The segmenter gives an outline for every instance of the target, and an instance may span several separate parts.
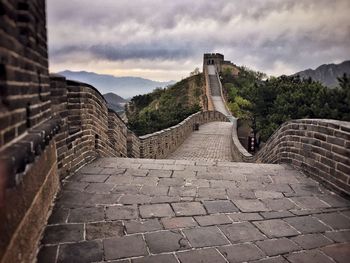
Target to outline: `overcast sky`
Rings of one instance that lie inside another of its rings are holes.
[[[83,70],[119,76],[139,76],[156,80],[178,80],[186,76],[196,67],[202,67],[202,55],[207,52],[218,52],[224,54],[226,59],[238,65],[244,65],[271,75],[290,74],[308,68],[314,68],[324,63],[340,62],[350,58],[350,0],[344,0],[216,0],[47,0],[50,67],[51,73],[66,69],[73,70]]]

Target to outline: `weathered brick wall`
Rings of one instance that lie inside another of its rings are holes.
[[[49,83],[48,71],[47,48],[45,18],[45,1],[41,0],[25,1],[10,1],[0,0],[0,62],[0,93],[1,97],[0,106],[0,147],[10,144],[13,139],[21,135],[29,128],[37,125],[50,118]]]
[[[138,136],[134,133],[132,131],[128,130],[127,133],[127,157],[134,158],[140,158],[140,140]]]
[[[45,0],[22,1],[18,0],[0,0],[0,183],[0,254],[0,262],[31,262],[35,257],[35,250],[53,198],[59,187],[57,174],[56,149],[53,139],[59,128],[58,121],[52,118],[51,110],[46,35]]]
[[[67,80],[63,76],[51,75],[51,82],[52,108],[54,114],[60,115],[62,122],[62,127],[60,133],[56,138],[58,161],[58,167],[61,178],[76,170],[97,157],[125,157],[127,154],[127,129],[125,124],[115,112],[107,108],[107,104],[103,97],[94,87],[84,83]]]
[[[213,111],[204,111],[193,114],[180,123],[167,129],[162,130],[157,132],[139,137],[140,141],[140,158],[148,158],[155,159],[164,158],[178,148],[183,142],[191,133],[193,129],[194,124],[197,123],[200,125],[208,122],[217,121],[228,121],[225,115],[219,112]]]
[[[254,156],[241,155],[243,161],[253,162],[254,161],[268,163],[288,163],[297,168],[340,193],[350,196],[350,122],[345,122],[333,120],[313,119],[301,119],[299,120],[294,120],[284,123],[269,139],[261,150]]]

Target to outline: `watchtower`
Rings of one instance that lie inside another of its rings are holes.
[[[222,64],[224,61],[224,55],[223,55],[219,53],[205,53],[207,54],[204,54],[203,64],[204,62],[203,66],[208,65],[215,65],[218,72],[220,73],[222,70]]]

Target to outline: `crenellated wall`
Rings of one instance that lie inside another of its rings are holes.
[[[51,85],[53,94],[58,94],[58,99],[52,99],[52,106],[53,112],[58,110],[57,114],[62,118],[61,132],[56,138],[58,158],[57,157],[59,173],[61,177],[65,176],[76,170],[97,157],[123,157],[127,156],[127,129],[125,124],[117,114],[112,110],[107,108],[107,103],[103,97],[94,87],[87,84],[68,80],[61,76],[55,75],[51,75]]]
[[[22,1],[16,0],[0,0],[0,262],[28,262],[35,257],[35,250],[52,201],[59,188],[59,182],[57,174],[57,165],[56,146],[53,139],[59,128],[59,122],[51,112],[51,107],[47,51],[45,1],[41,0]]]
[[[201,111],[203,112],[198,112],[188,117],[184,120],[178,124],[169,128],[150,134],[139,137],[140,149],[140,157],[145,158],[158,159],[167,157],[171,153],[177,149],[191,133],[195,124],[199,124],[200,125],[208,122],[219,121],[228,121],[225,115],[219,112],[215,111]]]
[[[235,147],[236,152],[239,153],[242,161],[251,162],[276,163],[287,163],[299,169],[338,192],[342,194],[350,196],[350,123],[334,120],[312,119],[302,119],[298,120],[294,120],[284,123],[269,139],[261,150],[255,156],[250,156],[241,152]]]

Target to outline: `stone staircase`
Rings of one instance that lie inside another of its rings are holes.
[[[308,177],[286,165],[239,163],[215,161],[134,159],[120,158],[102,158],[96,160],[65,180],[44,233],[38,259],[38,263],[47,262],[178,262],[185,263],[204,262],[272,262],[346,262],[349,256],[350,228],[350,202],[330,192]]]
[[[217,76],[215,75],[209,75],[209,80],[211,92],[212,97],[213,96],[221,96],[221,93],[219,85],[217,78]]]

